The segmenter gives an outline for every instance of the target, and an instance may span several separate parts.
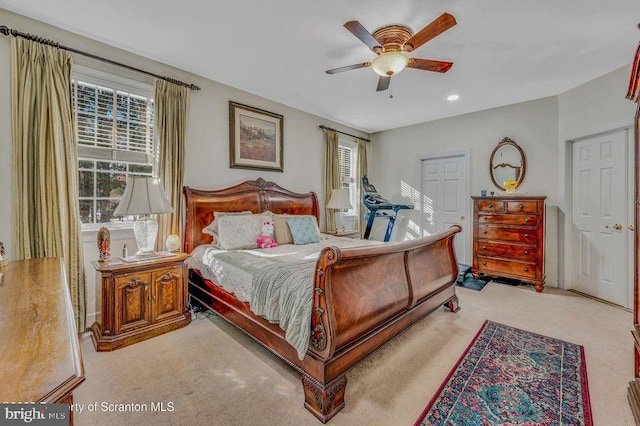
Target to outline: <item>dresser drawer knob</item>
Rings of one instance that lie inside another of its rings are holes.
[[[526,266],[524,269],[525,272],[528,272],[529,270],[528,266],[527,268]]]
[[[519,208],[521,211],[524,207],[524,205],[520,204],[519,207]]]
[[[486,261],[484,261],[482,262],[483,266],[486,266],[487,262],[486,264]]]
[[[489,209],[493,209],[495,207],[493,205],[489,205],[488,207]]]
[[[526,249],[524,252],[525,255],[528,255],[529,253],[528,249],[527,251]]]
[[[484,229],[483,234],[487,234],[488,232],[489,231],[485,230]]]
[[[529,222],[529,218],[525,218],[524,222],[527,223]]]
[[[529,238],[529,234],[525,234],[524,236],[525,238]]]
[[[487,246],[483,246],[482,249],[485,250],[487,249]]]

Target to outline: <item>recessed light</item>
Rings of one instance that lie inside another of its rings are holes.
[[[459,95],[455,94],[454,94],[447,96],[446,100],[447,99],[449,101],[455,101],[459,99]]]

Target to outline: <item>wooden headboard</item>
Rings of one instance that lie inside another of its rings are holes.
[[[212,239],[210,235],[202,233],[202,229],[213,221],[215,212],[244,211],[249,210],[255,213],[260,213],[268,210],[274,213],[281,214],[314,215],[319,220],[319,207],[317,198],[315,193],[311,192],[304,194],[295,193],[285,189],[272,182],[259,178],[257,180],[249,181],[221,190],[200,190],[191,188],[187,186],[183,188],[186,204],[186,218],[184,244],[184,252],[189,253],[198,245],[211,243]]]

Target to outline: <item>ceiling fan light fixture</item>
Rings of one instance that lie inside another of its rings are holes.
[[[378,75],[385,77],[390,77],[400,72],[407,66],[409,59],[406,55],[398,51],[392,51],[379,54],[371,63],[371,67]]]

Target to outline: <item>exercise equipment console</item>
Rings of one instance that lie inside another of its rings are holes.
[[[364,239],[369,239],[374,220],[377,218],[383,218],[388,219],[387,229],[385,234],[384,241],[388,242],[390,238],[398,211],[405,209],[413,209],[414,205],[400,204],[395,204],[381,196],[373,185],[369,183],[367,176],[363,176],[361,182],[361,186],[364,194],[361,199],[362,205],[370,211],[364,216],[367,223],[364,235]]]

